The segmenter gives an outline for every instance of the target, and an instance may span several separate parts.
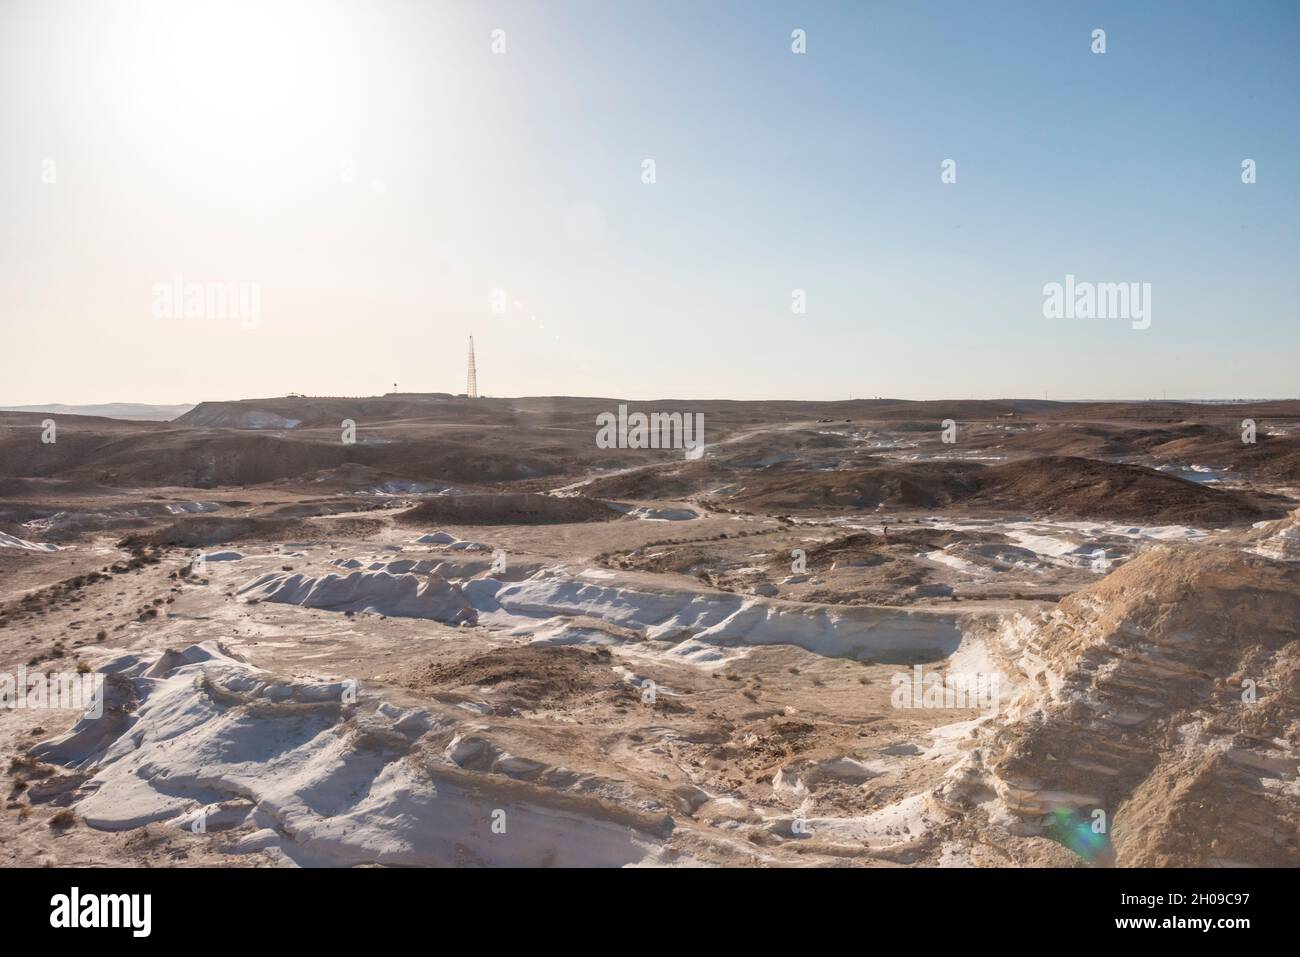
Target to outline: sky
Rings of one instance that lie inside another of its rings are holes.
[[[343,395],[465,390],[467,337],[475,336],[479,390],[490,395],[580,395],[630,398],[1270,398],[1300,394],[1300,4],[960,2],[521,2],[0,0],[0,403],[188,402],[288,394]],[[1076,281],[1150,284],[1150,326],[1120,318],[1045,317],[1044,285]],[[187,314],[186,291],[244,293],[243,314],[204,298]],[[1245,159],[1255,160],[1255,183],[1242,183]]]

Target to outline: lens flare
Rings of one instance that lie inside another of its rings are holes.
[[[1058,842],[1089,862],[1094,862],[1109,851],[1108,835],[1104,831],[1098,832],[1095,828],[1094,822],[1081,816],[1077,810],[1067,807],[1059,807],[1052,812],[1044,822],[1051,837]]]

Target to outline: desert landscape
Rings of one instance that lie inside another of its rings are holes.
[[[791,2],[768,0],[5,0],[0,7],[0,875],[0,915],[17,936],[61,947],[151,939],[177,949],[206,936],[298,951],[377,946],[399,921],[502,931],[560,924],[564,943],[771,945],[772,927],[825,927],[825,903],[844,901],[869,940],[945,949],[996,936],[1043,949],[1136,931],[1270,933],[1294,948],[1293,876],[1300,863],[1300,125],[1300,2]]]
[[[399,393],[359,398],[292,397],[204,402],[165,422],[34,411],[0,412],[0,657],[8,674],[100,675],[101,714],[33,707],[0,710],[5,799],[0,828],[4,865],[277,866],[1297,866],[1300,848],[1300,400],[1247,403],[863,400],[626,402],[602,398],[483,398]],[[669,448],[600,447],[597,422],[623,404],[633,411],[703,416],[702,455]]]

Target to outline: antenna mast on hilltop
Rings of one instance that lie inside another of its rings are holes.
[[[478,398],[475,359],[473,337],[469,336],[468,357],[467,392],[467,398]]]

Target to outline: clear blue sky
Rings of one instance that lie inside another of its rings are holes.
[[[0,402],[180,401],[300,392],[336,394],[463,389],[465,335],[477,337],[481,388],[492,394],[597,394],[628,397],[844,398],[850,395],[1094,398],[1285,396],[1300,395],[1300,3],[562,3],[296,3],[271,16],[238,2],[201,14],[166,13],[192,4],[52,3],[0,7],[0,204],[9,211],[0,223]],[[190,280],[259,282],[263,303],[258,329],[210,320],[160,321],[150,315],[150,287],[180,273]],[[1123,320],[1044,319],[1042,286],[1065,278],[1152,283],[1152,327],[1138,332]],[[505,288],[512,304],[505,318],[489,311],[491,289]],[[44,157],[58,159],[58,184],[39,182]],[[943,159],[957,160],[957,184],[939,182]],[[1258,183],[1240,183],[1244,158],[1258,162]],[[807,314],[790,313],[794,288],[807,290]],[[792,29],[807,31],[807,54],[790,52]],[[1092,29],[1106,30],[1107,53],[1090,52]],[[491,53],[491,30],[505,29],[507,53]],[[644,158],[655,159],[657,183],[639,181]],[[339,183],[344,159],[358,171],[356,182]]]

